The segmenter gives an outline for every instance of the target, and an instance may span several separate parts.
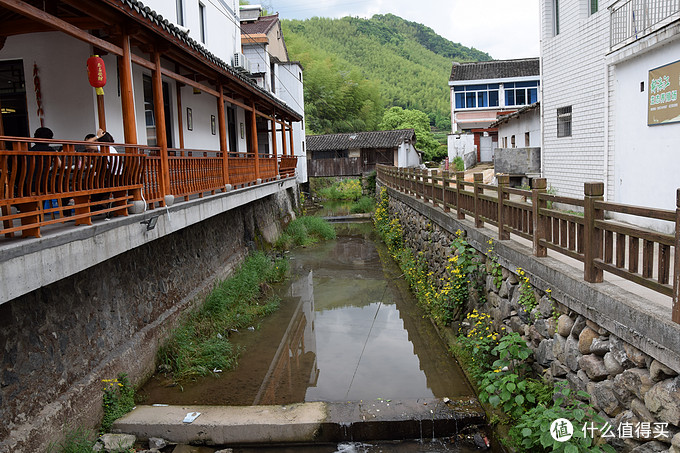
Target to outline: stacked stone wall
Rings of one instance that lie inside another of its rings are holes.
[[[551,281],[541,280],[542,289],[532,286],[538,303],[531,312],[526,312],[520,304],[520,282],[516,269],[522,264],[509,261],[508,257],[498,253],[496,258],[502,265],[502,281],[499,289],[488,272],[484,281],[477,284],[477,288],[483,288],[480,295],[476,289],[471,289],[468,310],[476,309],[490,314],[497,332],[503,327],[509,332],[518,332],[535,353],[530,359],[535,374],[552,383],[565,381],[574,389],[584,391],[590,395],[589,402],[609,424],[618,437],[611,442],[621,451],[657,451],[680,452],[680,381],[678,371],[647,354],[590,319],[586,310],[580,313],[565,303],[578,295],[549,290]],[[445,276],[445,264],[452,253],[451,245],[459,228],[467,235],[471,229],[470,223],[451,221],[452,216],[438,216],[446,220],[444,227],[426,214],[426,210],[414,209],[414,198],[407,203],[396,197],[390,196],[390,214],[399,219],[403,229],[405,242],[413,251],[424,256],[436,281]],[[479,258],[490,271],[491,261],[486,255],[488,247],[482,247],[483,241],[469,241],[479,252]],[[617,429],[632,427],[632,434],[620,436]],[[649,427],[649,436],[638,435],[634,430]],[[450,333],[457,333],[462,324],[459,320],[452,328]],[[659,436],[661,430],[668,436]],[[590,305],[586,299],[582,306]]]

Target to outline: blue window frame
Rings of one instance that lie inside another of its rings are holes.
[[[460,109],[474,108],[497,107],[499,104],[499,84],[477,84],[478,85],[455,86],[454,90],[455,108]]]
[[[537,102],[538,98],[538,89],[539,81],[528,81],[524,82],[504,83],[505,101],[505,106],[517,106],[528,105]]]

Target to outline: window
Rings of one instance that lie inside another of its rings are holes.
[[[557,108],[557,137],[567,137],[572,135],[572,106],[566,106],[568,107]]]
[[[530,132],[525,132],[525,147],[530,147]]]
[[[205,6],[201,3],[199,3],[199,24],[200,38],[201,42],[205,44],[206,42],[206,29],[205,22],[206,18],[205,13]]]
[[[505,106],[516,106],[529,105],[538,101],[538,81],[530,81],[528,82],[517,82],[504,84],[505,100]]]
[[[483,84],[479,85],[470,85],[454,87],[455,106],[460,109],[467,108],[473,108],[496,107],[499,105],[499,84]]]
[[[591,15],[597,12],[598,10],[598,0],[589,0],[590,5],[590,9],[589,10]]]
[[[183,4],[184,0],[176,0],[177,25],[184,26],[184,6]]]
[[[559,26],[559,0],[553,0],[553,35],[555,36],[559,34],[560,33]]]
[[[511,138],[511,147],[514,148],[516,147],[515,136],[516,135],[512,135]]]

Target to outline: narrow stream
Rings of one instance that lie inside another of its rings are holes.
[[[174,404],[242,405],[285,404],[315,401],[381,401],[470,396],[474,395],[462,372],[429,320],[417,305],[398,268],[389,256],[383,244],[376,239],[370,222],[337,224],[338,239],[294,250],[289,254],[291,279],[275,289],[283,298],[280,310],[257,326],[234,334],[229,338],[243,351],[238,368],[176,385],[161,374],[154,376],[139,392],[146,404]],[[385,451],[466,451],[459,448],[446,448],[418,443],[409,449],[409,442],[402,442],[396,447],[374,449],[369,445],[352,444],[307,450],[296,447],[296,451],[350,451],[362,452]]]

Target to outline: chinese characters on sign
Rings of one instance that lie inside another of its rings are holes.
[[[680,61],[678,61],[649,71],[649,81],[648,85],[649,89],[648,102],[648,126],[676,122],[680,122],[680,107],[678,101],[678,91],[680,88]]]
[[[599,435],[603,438],[636,439],[647,439],[645,440],[668,438],[670,434],[667,423],[654,422],[656,423],[644,422],[633,423],[629,422],[621,422],[616,429],[610,424],[606,422],[601,426],[597,426],[592,422],[586,422],[581,429],[585,437],[589,437],[593,438]]]

